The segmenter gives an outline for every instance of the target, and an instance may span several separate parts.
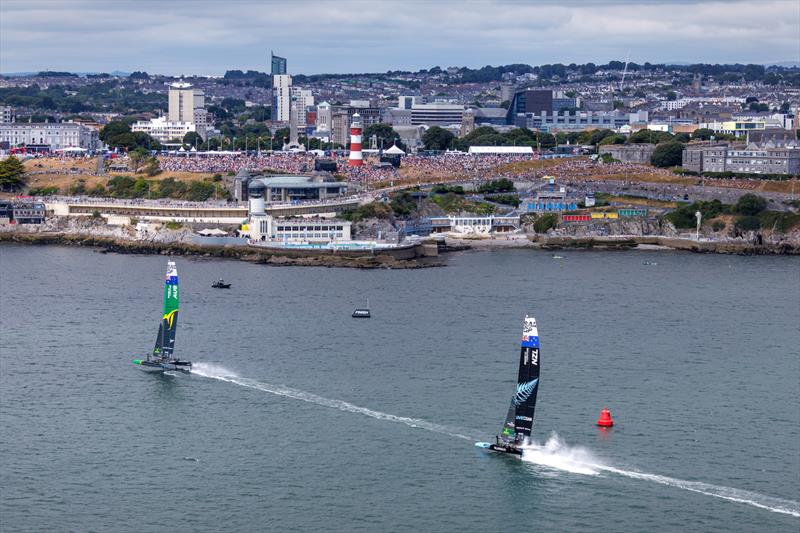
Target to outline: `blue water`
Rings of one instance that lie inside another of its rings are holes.
[[[480,531],[512,530],[715,531],[796,531],[800,525],[800,360],[800,262],[795,258],[697,255],[668,252],[562,252],[563,260],[529,250],[450,254],[445,268],[404,271],[271,267],[231,261],[176,258],[183,288],[176,354],[200,363],[194,375],[154,376],[138,371],[129,361],[147,353],[156,337],[166,257],[101,254],[82,248],[2,246],[0,252],[0,525],[1,531]],[[534,433],[543,448],[527,451],[523,460],[487,454],[472,445],[497,435],[513,390],[523,314],[537,316],[542,346],[542,376]],[[608,432],[593,425],[603,405],[611,409],[617,425]],[[373,319],[352,320],[349,313],[369,297]],[[234,283],[228,292],[209,288],[220,276]]]

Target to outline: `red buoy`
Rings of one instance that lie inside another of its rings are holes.
[[[613,427],[613,420],[610,412],[605,406],[601,411],[600,416],[596,424],[601,427]]]

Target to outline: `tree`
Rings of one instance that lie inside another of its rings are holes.
[[[763,198],[754,194],[749,193],[740,197],[734,207],[734,211],[740,215],[751,216],[757,215],[766,209],[767,205],[767,201]]]
[[[131,129],[128,123],[123,121],[111,121],[101,129],[99,136],[102,141],[109,143],[110,139],[117,136],[127,133],[131,133]]]
[[[446,150],[450,148],[455,137],[452,133],[445,129],[438,126],[431,126],[425,133],[421,139],[426,150]]]
[[[597,129],[589,132],[588,143],[593,145],[597,145],[607,138],[615,135],[613,131],[609,129]]]
[[[657,131],[646,129],[642,129],[630,135],[628,142],[633,144],[642,143],[651,143],[656,144],[673,140],[673,135],[664,131]]]
[[[683,143],[673,141],[661,143],[655,149],[651,157],[651,163],[655,166],[664,168],[666,167],[679,166],[682,162],[682,155],[684,147]]]
[[[377,138],[378,148],[382,147],[387,148],[391,147],[393,144],[397,144],[402,150],[406,148],[400,140],[400,135],[393,129],[391,125],[383,123],[379,123],[377,124],[373,124],[364,129],[362,137],[364,145],[369,146],[373,135]]]
[[[135,173],[143,166],[150,156],[149,152],[143,148],[139,147],[129,152],[128,156],[129,158],[131,170]]]
[[[738,230],[743,231],[756,231],[760,229],[761,225],[760,219],[755,216],[741,216],[736,219],[734,225]]]
[[[20,189],[26,185],[27,181],[25,174],[26,172],[22,162],[14,156],[10,156],[0,162],[0,190],[5,191],[14,191]]]
[[[200,146],[203,142],[202,137],[198,133],[194,131],[190,131],[185,134],[182,140],[183,144],[192,147],[196,146]]]
[[[716,135],[714,131],[710,129],[706,128],[697,128],[692,134],[692,139],[697,140],[709,140]]]
[[[146,164],[145,163],[144,169],[145,173],[150,177],[155,176],[161,172],[159,160],[155,157],[150,157]]]

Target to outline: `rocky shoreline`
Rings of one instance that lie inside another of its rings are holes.
[[[398,259],[387,254],[379,254],[354,257],[334,254],[302,255],[294,254],[289,250],[260,249],[247,246],[233,246],[201,245],[178,241],[167,242],[132,240],[116,237],[54,232],[41,232],[33,233],[14,231],[0,232],[0,243],[7,243],[37,245],[54,245],[88,247],[97,249],[102,253],[174,255],[215,258],[227,258],[274,266],[315,266],[332,268],[387,269],[414,269],[444,266],[440,263],[426,258]]]
[[[743,255],[800,255],[800,245],[793,242],[766,242],[759,244],[745,241],[701,239],[697,240],[674,236],[586,236],[564,235],[520,235],[509,238],[498,237],[487,239],[448,239],[448,246],[463,249],[532,249],[549,250],[582,249],[607,250],[664,249],[702,253],[709,253]]]
[[[103,253],[172,255],[233,259],[274,266],[313,266],[333,268],[386,269],[415,269],[445,266],[434,257],[397,258],[389,254],[362,255],[357,256],[328,253],[262,248],[248,246],[195,244],[181,240],[142,240],[123,235],[94,234],[90,232],[46,231],[27,232],[16,229],[0,231],[0,243],[93,247]],[[790,241],[755,243],[748,241],[702,239],[698,240],[674,236],[642,235],[624,236],[530,235],[517,234],[507,236],[478,239],[449,238],[438,244],[438,254],[456,251],[520,248],[546,250],[581,249],[608,250],[663,249],[703,253],[746,255],[800,255],[800,245]],[[425,245],[437,249],[436,244]]]

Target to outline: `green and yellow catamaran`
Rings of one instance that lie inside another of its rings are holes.
[[[159,327],[158,335],[153,352],[144,359],[134,359],[133,363],[144,370],[153,372],[176,371],[191,372],[192,362],[180,360],[173,355],[178,321],[179,303],[179,288],[177,268],[175,262],[169,260],[166,274],[164,298],[164,308]]]

